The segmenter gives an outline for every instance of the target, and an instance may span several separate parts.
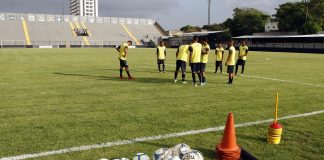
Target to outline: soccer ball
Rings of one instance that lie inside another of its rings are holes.
[[[204,160],[203,154],[199,151],[195,150],[191,151],[197,155],[199,160]]]
[[[191,152],[187,153],[183,156],[182,160],[204,160],[202,153],[196,150],[192,150]]]
[[[178,156],[171,155],[169,154],[165,154],[162,160],[180,160],[182,159]]]
[[[119,159],[112,159],[115,160],[130,160],[127,158],[121,158]]]
[[[170,156],[168,160],[181,160],[179,156],[172,156],[171,158]]]
[[[161,148],[155,151],[153,156],[153,160],[160,160],[164,159],[164,158],[166,154],[169,149],[167,148]]]
[[[177,156],[181,157],[187,153],[191,152],[191,148],[186,144],[182,143],[184,144],[180,144],[176,145],[173,149],[173,153],[172,154],[173,156]]]
[[[163,160],[169,160],[170,159],[175,155],[174,152],[173,148],[166,150],[163,156]]]
[[[192,153],[189,153],[185,154],[182,158],[182,160],[199,160],[198,156],[194,153],[190,152]]]
[[[143,153],[137,153],[133,158],[133,160],[150,160],[149,156]]]

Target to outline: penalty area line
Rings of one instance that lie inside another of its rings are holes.
[[[225,126],[218,126],[218,127],[202,129],[200,130],[193,130],[175,133],[154,136],[144,137],[137,138],[129,140],[122,140],[111,142],[106,142],[106,143],[90,145],[70,148],[58,150],[43,152],[39,153],[22,155],[18,156],[0,158],[0,160],[22,160],[32,158],[44,157],[46,156],[57,155],[74,152],[84,151],[103,148],[107,148],[117,146],[132,144],[148,141],[151,141],[164,139],[180,137],[185,136],[211,132],[220,131],[224,130]],[[320,114],[324,113],[324,110],[318,110],[320,111],[316,111],[307,113],[292,115],[287,116],[279,118],[279,120],[283,120],[302,117],[306,117]],[[251,126],[268,123],[272,122],[275,119],[269,119],[265,120],[259,120],[259,121],[236,124],[235,127],[238,128]]]
[[[243,76],[246,77],[259,79],[262,79],[276,81],[290,83],[302,85],[306,85],[316,87],[324,88],[324,86],[315,84],[300,82],[293,81],[287,80],[278,79],[274,78],[270,78],[258,76],[246,75]]]
[[[284,80],[275,78],[271,78],[259,76],[247,75],[242,76],[245,77],[252,78],[261,79],[275,81],[289,83],[297,84],[301,85],[305,85],[309,86],[316,87],[324,88],[324,86],[322,85],[307,83],[294,81],[288,80]],[[165,65],[172,66],[176,66],[174,65],[167,64]],[[210,72],[214,72],[215,71],[209,70],[206,71]],[[226,76],[226,74],[222,74],[225,76]]]

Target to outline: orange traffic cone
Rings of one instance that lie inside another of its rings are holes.
[[[225,129],[222,141],[220,144],[216,145],[217,158],[220,160],[236,160],[240,159],[241,149],[237,144],[236,142],[236,138],[234,122],[234,118],[232,113],[229,113],[227,120]]]

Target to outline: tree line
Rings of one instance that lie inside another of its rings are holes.
[[[276,8],[276,12],[273,16],[279,24],[279,31],[286,32],[297,32],[301,34],[314,34],[324,30],[324,0],[304,0],[301,2],[288,2],[280,5]],[[192,32],[201,31],[202,29],[210,31],[217,31],[224,30],[233,36],[249,35],[253,33],[264,32],[266,23],[271,16],[259,10],[252,8],[235,8],[233,11],[233,17],[228,19],[222,23],[217,23],[210,25],[204,25],[203,27],[187,25],[179,29],[184,32]]]

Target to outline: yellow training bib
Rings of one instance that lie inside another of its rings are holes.
[[[159,46],[157,47],[158,53],[158,59],[163,60],[167,57],[165,57],[166,47],[165,46],[161,46],[163,47]]]
[[[189,45],[183,45],[179,47],[179,52],[178,53],[177,60],[179,60],[187,62],[188,61],[189,49]]]
[[[222,47],[220,48],[217,47],[215,53],[216,51],[216,61],[222,61],[223,57],[223,55],[224,49]]]
[[[208,50],[207,54],[202,54],[201,57],[201,62],[204,63],[208,63],[208,59],[210,50],[210,46],[207,44],[208,45],[204,45],[202,48],[203,51],[206,52]]]
[[[235,65],[235,60],[236,50],[234,46],[233,46],[229,48],[229,59],[227,63],[227,65]]]
[[[191,63],[199,63],[201,62],[201,58],[202,46],[200,43],[194,43],[190,45],[192,47],[193,51],[191,55]]]
[[[120,46],[119,59],[124,60],[126,60],[126,56],[125,58],[126,52],[125,51],[127,47],[128,49],[128,44],[126,43],[124,43]]]
[[[240,46],[239,49],[240,54],[240,58],[238,59],[246,60],[247,58],[248,57],[244,54],[246,54],[248,50],[248,47],[246,46]],[[246,56],[243,56],[244,55]]]

